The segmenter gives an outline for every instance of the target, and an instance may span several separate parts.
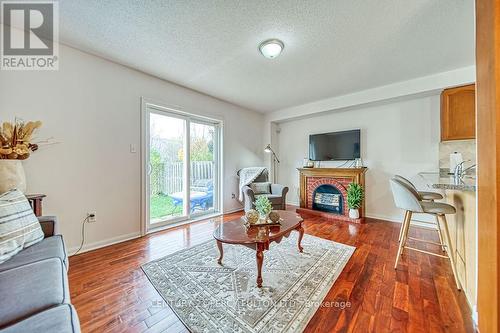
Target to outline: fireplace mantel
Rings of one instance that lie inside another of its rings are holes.
[[[345,191],[349,183],[357,183],[361,184],[366,194],[365,181],[365,175],[367,168],[363,167],[361,168],[298,168],[300,176],[299,186],[300,188],[300,208],[296,210],[303,215],[313,215],[325,217],[333,219],[351,222],[363,223],[365,215],[365,204],[364,199],[360,211],[360,219],[352,219],[348,218],[348,212],[345,210],[343,215],[333,214],[321,211],[312,210],[312,193],[318,185],[325,184],[337,185],[345,195]]]

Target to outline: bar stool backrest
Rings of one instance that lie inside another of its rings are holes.
[[[418,193],[418,191],[414,184],[406,178],[403,177],[399,175],[395,175],[394,178],[399,181],[405,184],[413,189]]]
[[[423,212],[422,206],[421,206],[418,192],[412,187],[394,177],[395,178],[390,179],[390,184],[393,195],[394,200],[396,207],[407,211],[416,212]]]

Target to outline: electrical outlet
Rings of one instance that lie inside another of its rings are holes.
[[[235,193],[232,193],[232,194],[231,198],[234,199],[236,198]]]
[[[97,222],[96,217],[96,212],[88,212],[87,215],[87,222],[89,223],[93,223]]]

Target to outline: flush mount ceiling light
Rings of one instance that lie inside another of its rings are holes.
[[[269,59],[271,59],[275,58],[280,55],[282,51],[284,48],[284,43],[281,41],[277,39],[270,39],[263,42],[259,45],[259,49],[263,56]]]

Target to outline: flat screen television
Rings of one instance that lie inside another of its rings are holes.
[[[358,158],[360,158],[360,129],[344,131],[310,135],[309,138],[309,159],[313,161],[351,160]]]

